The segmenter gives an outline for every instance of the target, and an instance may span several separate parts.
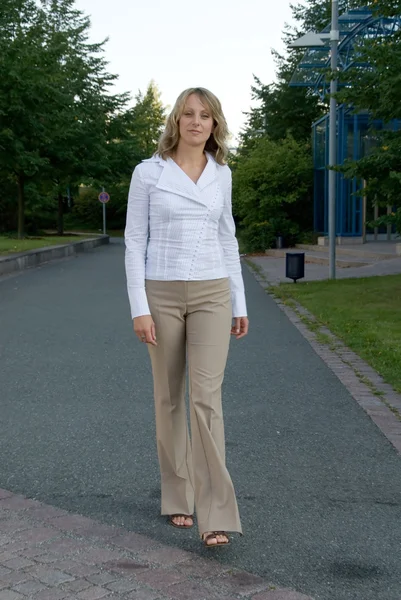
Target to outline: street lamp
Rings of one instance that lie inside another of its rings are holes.
[[[325,46],[325,40],[330,40],[331,52],[331,65],[332,77],[330,86],[330,90],[329,139],[329,164],[331,168],[329,171],[329,213],[328,217],[329,225],[329,263],[330,279],[336,279],[336,173],[333,169],[337,164],[337,101],[335,97],[338,87],[338,47],[340,38],[339,29],[339,13],[338,0],[332,0],[332,10],[331,29],[330,33],[319,33],[310,32],[290,44],[290,48],[316,48]]]

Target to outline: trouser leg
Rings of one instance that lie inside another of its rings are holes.
[[[218,530],[242,532],[236,497],[232,481],[225,464],[225,446],[221,391],[229,346],[232,317],[229,282],[225,279],[210,281],[188,282],[187,342],[190,394],[191,432],[195,485],[195,503],[200,534],[205,532]]]
[[[157,445],[161,477],[161,514],[194,514],[194,493],[191,448],[188,429],[185,401],[186,327],[185,320],[185,282],[147,281],[146,283],[147,295],[152,316],[156,326],[157,346],[148,345],[152,366],[154,385]]]

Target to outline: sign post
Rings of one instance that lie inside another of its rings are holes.
[[[104,191],[104,187],[102,192],[98,197],[99,201],[102,203],[103,207],[103,234],[106,234],[106,203],[109,202],[110,198],[109,194]]]

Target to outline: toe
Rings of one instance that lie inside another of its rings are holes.
[[[174,516],[171,520],[176,526],[183,527],[190,527],[193,525],[193,521],[192,517],[178,516]]]

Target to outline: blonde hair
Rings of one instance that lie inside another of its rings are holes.
[[[180,136],[179,131],[179,120],[182,114],[187,100],[190,95],[195,94],[198,96],[201,102],[207,105],[211,112],[214,123],[214,129],[205,146],[205,150],[211,154],[220,165],[224,165],[228,154],[228,149],[226,142],[229,133],[227,123],[222,110],[221,104],[217,97],[211,92],[204,88],[198,87],[187,89],[181,93],[177,99],[173,109],[169,116],[168,116],[165,129],[159,141],[157,153],[161,158],[165,159],[172,156],[178,145]]]

